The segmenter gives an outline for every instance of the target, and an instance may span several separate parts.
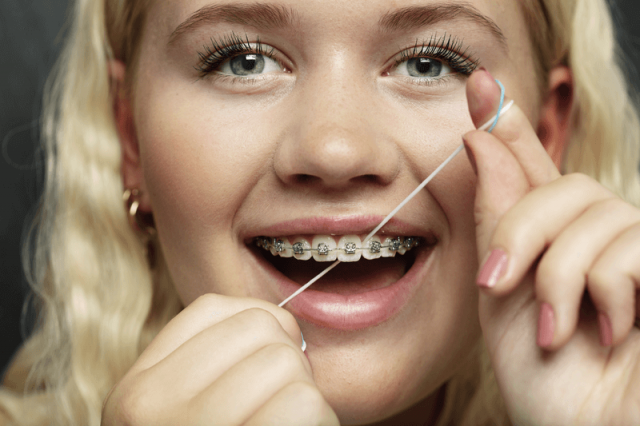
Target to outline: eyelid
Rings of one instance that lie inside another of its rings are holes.
[[[392,67],[394,69],[404,62],[413,58],[422,57],[427,57],[442,61],[448,65],[455,71],[464,75],[470,75],[479,65],[478,60],[473,57],[468,48],[465,48],[462,41],[451,35],[445,34],[438,38],[436,33],[429,39],[420,43],[417,39],[414,46],[403,50],[394,56],[394,63]]]
[[[255,41],[249,41],[249,36],[245,34],[244,39],[233,32],[225,36],[222,36],[218,42],[213,36],[210,40],[210,45],[203,46],[203,51],[198,52],[199,60],[198,64],[195,68],[199,73],[201,78],[215,74],[217,69],[225,62],[237,56],[244,54],[259,54],[276,61],[283,70],[288,70],[287,66],[283,60],[279,58],[274,47],[265,44],[260,41],[258,36]],[[240,77],[247,79],[253,78],[251,77]]]

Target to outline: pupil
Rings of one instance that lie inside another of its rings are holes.
[[[245,75],[256,74],[261,73],[264,69],[265,62],[262,55],[252,54],[243,54],[231,59],[230,64],[232,70],[235,75]]]
[[[407,68],[410,75],[416,77],[437,77],[442,73],[443,64],[439,61],[428,58],[414,58],[409,60],[407,64]]]

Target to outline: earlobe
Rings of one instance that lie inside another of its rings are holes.
[[[565,151],[568,145],[571,135],[572,129],[571,125],[572,121],[571,118],[573,106],[573,79],[571,70],[565,66],[559,66],[551,70],[549,77],[549,83],[547,95],[542,104],[540,118],[537,131],[538,137],[558,169],[561,169]]]
[[[126,76],[126,67],[121,61],[113,60],[109,64],[110,87],[115,124],[119,139],[121,148],[121,173],[124,188],[135,188],[139,189],[141,193],[139,210],[144,211],[150,211],[151,209],[145,186],[143,172],[140,160],[140,153],[134,121],[129,91],[127,89],[125,80]]]

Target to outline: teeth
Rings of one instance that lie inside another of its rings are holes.
[[[294,257],[299,260],[308,260],[312,257],[319,262],[331,262],[337,259],[343,262],[355,262],[363,258],[370,260],[385,257],[395,257],[396,253],[402,254],[418,245],[419,238],[415,237],[386,237],[382,242],[380,236],[374,236],[363,245],[362,238],[356,235],[343,235],[336,244],[336,237],[325,235],[316,235],[310,244],[306,238],[297,237],[290,240],[285,237],[258,237],[255,241],[257,246],[269,251],[273,255],[287,258]]]
[[[366,259],[370,260],[377,259],[381,257],[382,244],[378,236],[373,236],[367,243],[367,247],[362,250],[362,256]]]
[[[381,255],[381,257],[395,257],[397,251],[393,249],[394,239],[388,237],[383,240],[382,242]]]
[[[293,239],[292,247],[293,255],[296,259],[301,260],[309,260],[312,256],[311,250],[311,246],[306,239],[300,237]]]
[[[313,253],[313,257],[315,261],[322,262],[329,262],[337,260],[337,255],[336,250],[337,246],[334,238],[330,236],[326,236],[318,235],[313,238],[312,247],[314,249]]]
[[[338,247],[342,248],[344,250],[339,250],[337,256],[338,260],[345,262],[354,262],[359,261],[362,255],[361,244],[361,240],[358,236],[354,235],[347,235],[342,237],[341,237],[338,243]]]
[[[273,244],[271,244],[270,249],[271,254],[275,256],[279,254],[282,257],[288,258],[293,256],[292,246],[286,237],[284,238],[279,238],[273,239]]]

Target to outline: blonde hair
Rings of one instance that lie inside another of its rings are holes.
[[[47,154],[45,189],[38,214],[23,252],[24,265],[39,312],[39,320],[32,336],[26,341],[5,377],[5,388],[0,389],[0,410],[21,425],[63,424],[68,425],[99,425],[102,402],[111,387],[125,374],[144,348],[181,307],[157,242],[152,240],[158,254],[157,268],[150,272],[142,243],[129,226],[122,203],[121,154],[113,116],[108,61],[115,57],[128,64],[133,64],[144,19],[145,1],[123,0],[77,0],[66,46],[48,85],[43,122],[43,141]],[[530,31],[543,94],[549,70],[562,63],[572,67],[574,79],[573,136],[566,154],[564,172],[585,172],[633,204],[640,205],[640,181],[637,170],[640,154],[640,125],[621,66],[610,13],[605,0],[520,0]],[[509,425],[486,351],[480,341],[468,361],[447,384],[445,406],[437,425]]]

